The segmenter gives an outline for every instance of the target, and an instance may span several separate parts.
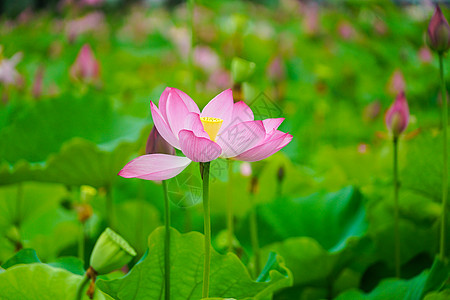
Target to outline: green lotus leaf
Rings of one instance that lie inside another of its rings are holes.
[[[59,268],[55,268],[45,264],[37,263],[15,266],[0,274],[0,295],[1,299],[10,300],[14,300],[18,299],[25,300],[33,300],[37,299],[48,300],[58,299],[65,300],[70,300],[74,299],[78,288],[83,278],[82,276],[76,275],[66,270]],[[93,299],[101,300],[105,298],[100,291],[96,291]],[[85,294],[82,299],[89,299]]]
[[[310,237],[318,241],[321,246],[328,251],[333,252],[341,250],[345,247],[347,239],[351,237],[360,237],[366,232],[368,224],[365,218],[366,214],[362,194],[355,188],[350,186],[333,193],[320,192],[304,197],[294,199],[280,198],[272,202],[258,206],[257,210],[258,216],[258,224],[260,232],[265,232],[260,237],[261,245],[265,245],[287,239],[293,237]],[[247,226],[243,226],[240,240],[245,241],[251,240],[247,237]]]
[[[210,297],[244,299],[266,299],[277,290],[291,284],[292,278],[289,270],[283,267],[283,274],[275,270],[270,271],[270,280],[262,282],[256,282],[251,279],[246,268],[234,254],[221,255],[213,250],[211,260]],[[149,236],[149,248],[148,255],[132,269],[128,276],[110,281],[98,280],[98,287],[106,294],[115,299],[136,299],[140,298],[157,299],[163,294],[164,266],[163,252],[164,228],[159,227]],[[171,228],[171,300],[200,299],[202,294],[203,244],[204,240],[203,235],[197,232],[182,234]]]
[[[426,270],[415,277],[408,280],[398,279],[387,279],[382,282],[373,290],[369,293],[365,294],[359,291],[355,290],[348,291],[340,295],[337,300],[394,300],[398,299],[409,300],[420,300],[429,292],[438,290],[449,277],[450,268],[438,259],[435,260],[430,270]]]
[[[64,95],[59,98],[40,102],[28,108],[9,125],[1,129],[0,136],[2,143],[0,147],[0,184],[9,184],[27,180],[31,180],[63,183],[69,185],[87,184],[98,187],[110,184],[117,172],[128,159],[130,154],[136,150],[147,120],[134,118],[120,115],[114,111],[108,99],[91,92],[79,97]]]
[[[442,153],[443,143],[442,133],[436,133],[425,131],[415,138],[415,139],[408,141],[407,161],[411,163],[403,168],[401,175],[401,181],[404,188],[409,189],[432,199],[435,201],[440,202],[442,198],[442,187],[443,157]],[[448,180],[448,187],[450,192],[450,177]],[[450,155],[448,159],[450,161]]]

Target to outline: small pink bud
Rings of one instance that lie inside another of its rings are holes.
[[[395,100],[386,113],[385,118],[385,122],[388,129],[392,133],[394,137],[397,137],[405,131],[408,125],[410,116],[409,111],[408,104],[404,92],[400,92]]]
[[[79,80],[90,82],[94,81],[99,79],[100,75],[100,67],[98,62],[95,57],[91,48],[87,43],[81,49],[75,61],[70,70],[71,76]]]
[[[439,6],[440,5],[436,5],[435,11],[430,21],[427,32],[426,39],[427,43],[432,50],[441,53],[446,52],[450,47],[450,27],[448,23]]]
[[[160,135],[155,126],[154,126],[149,135],[146,146],[146,154],[151,154],[160,153],[164,154],[175,155],[176,153],[174,147],[173,147]]]

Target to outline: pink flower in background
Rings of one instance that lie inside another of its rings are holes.
[[[172,146],[182,151],[185,157],[163,154],[149,154],[141,156],[131,161],[119,172],[120,176],[127,178],[139,178],[149,180],[164,180],[174,177],[187,167],[192,161],[199,162],[207,162],[212,161],[219,157],[226,158],[232,158],[245,161],[255,161],[262,160],[280,150],[292,140],[292,135],[276,130],[284,119],[282,118],[261,120],[255,120],[251,110],[243,101],[234,103],[231,89],[225,90],[209,102],[201,113],[195,102],[186,93],[174,88],[166,88],[159,99],[159,108],[151,101],[151,111],[154,124],[161,136]]]
[[[347,22],[340,22],[338,26],[338,32],[342,39],[343,38],[345,40],[352,40],[355,35],[355,30],[351,24]]]
[[[368,145],[364,143],[360,143],[358,146],[358,148],[357,148],[359,153],[363,154],[367,153],[368,149]]]
[[[252,175],[252,168],[250,163],[248,162],[243,162],[240,166],[240,172],[244,177],[248,177]]]
[[[209,79],[205,87],[209,90],[225,89],[231,86],[231,76],[229,71],[224,69],[216,69],[209,77]]]
[[[37,70],[35,75],[33,84],[32,89],[32,94],[35,99],[37,99],[41,97],[43,89],[44,68],[43,66],[40,66]]]
[[[280,81],[284,79],[285,77],[285,70],[283,62],[281,57],[277,56],[272,60],[267,69],[267,76],[273,81]]]
[[[173,27],[169,29],[168,35],[172,42],[176,47],[180,54],[182,58],[187,59],[189,54],[189,51],[191,46],[190,35],[187,29],[188,28],[180,27]]]
[[[197,46],[194,50],[194,62],[197,66],[201,68],[207,72],[212,72],[216,70],[220,67],[220,59],[218,55],[214,50],[209,47],[205,46]]]
[[[82,47],[74,63],[71,67],[70,72],[71,76],[76,79],[79,80],[90,82],[94,81],[99,80],[100,76],[100,67],[98,61],[97,61],[91,48],[88,44],[82,45]]]
[[[393,73],[390,78],[388,84],[388,92],[392,95],[397,95],[405,90],[406,86],[405,80],[403,75],[401,71],[398,69],[393,72]]]
[[[99,6],[105,2],[105,0],[81,0],[81,4],[87,6]]]
[[[404,92],[400,92],[397,96],[395,101],[390,107],[386,113],[385,118],[385,122],[388,129],[393,135],[395,137],[397,137],[406,130],[409,122],[409,117],[410,117],[408,104],[405,96]]]
[[[431,63],[432,59],[432,54],[429,48],[425,47],[421,47],[419,50],[418,55],[419,58],[422,63],[427,64]]]
[[[21,85],[21,78],[19,74],[16,69],[16,65],[21,61],[22,57],[22,53],[17,53],[13,55],[10,59],[3,57],[3,48],[4,47],[0,46],[0,82],[6,85]]]
[[[101,31],[105,28],[104,17],[103,13],[99,12],[92,12],[80,18],[69,21],[66,23],[65,30],[68,37],[69,41],[73,41],[80,35],[87,32],[97,32]]]
[[[320,28],[319,25],[319,5],[315,2],[309,2],[302,7],[304,19],[303,22],[303,27],[306,33],[310,35],[314,35],[318,33]]]

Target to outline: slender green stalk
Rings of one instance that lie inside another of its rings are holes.
[[[89,282],[90,280],[89,276],[85,275],[81,283],[78,287],[75,300],[81,300],[83,297],[83,292],[86,286]]]
[[[114,228],[114,208],[112,194],[112,188],[109,184],[106,188],[106,211],[107,225],[112,228]]]
[[[85,229],[84,222],[80,222],[80,228],[78,246],[78,255],[79,259],[83,262],[84,265],[84,261],[85,243]]]
[[[166,181],[163,181],[164,196],[165,210],[165,246],[164,251],[165,251],[164,255],[165,267],[165,300],[170,300],[170,244],[170,206],[168,194],[167,183]]]
[[[203,167],[202,169],[203,185],[203,197],[204,219],[204,236],[205,234],[204,243],[204,250],[205,252],[204,261],[203,284],[202,297],[207,299],[209,295],[209,287],[210,265],[211,243],[211,226],[210,213],[209,190],[209,180],[210,162],[205,162],[207,163],[202,163]]]
[[[232,168],[233,166],[233,162],[232,160],[228,160],[228,172],[229,176],[228,181],[227,214],[227,236],[228,252],[232,252],[233,250],[234,225],[233,206],[233,196],[232,192],[233,188],[233,172]]]
[[[250,200],[251,207],[250,216],[250,230],[252,249],[254,257],[254,277],[257,278],[259,274],[261,269],[260,264],[260,250],[259,246],[258,229],[257,219],[256,206],[254,202],[254,194],[252,191],[249,196]]]
[[[440,77],[442,98],[442,116],[443,138],[443,155],[442,194],[442,218],[441,225],[440,248],[439,258],[444,262],[446,255],[446,230],[447,216],[448,182],[448,151],[447,147],[448,143],[447,135],[448,119],[448,105],[444,74],[443,57],[443,53],[439,54]]]
[[[398,198],[399,192],[398,169],[398,137],[393,137],[393,148],[394,152],[393,163],[394,188],[394,221],[395,255],[395,273],[397,278],[400,278],[401,274],[400,267],[400,244],[399,221],[399,202]]]

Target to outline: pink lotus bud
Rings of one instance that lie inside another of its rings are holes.
[[[154,126],[151,131],[148,138],[146,146],[146,154],[151,154],[160,153],[164,154],[175,155],[176,153],[174,147],[173,147],[160,135],[155,126]]]
[[[450,27],[448,23],[439,6],[440,5],[436,5],[435,11],[430,21],[427,32],[426,39],[427,43],[432,50],[441,53],[446,52],[450,47]]]
[[[409,117],[410,117],[408,105],[404,92],[400,92],[395,100],[386,113],[385,118],[385,122],[388,129],[392,133],[394,137],[397,137],[406,130],[409,122]]]
[[[83,80],[89,82],[94,81],[99,79],[100,73],[100,67],[98,62],[95,57],[91,48],[87,43],[81,49],[75,61],[70,70],[71,76],[79,80]]]

